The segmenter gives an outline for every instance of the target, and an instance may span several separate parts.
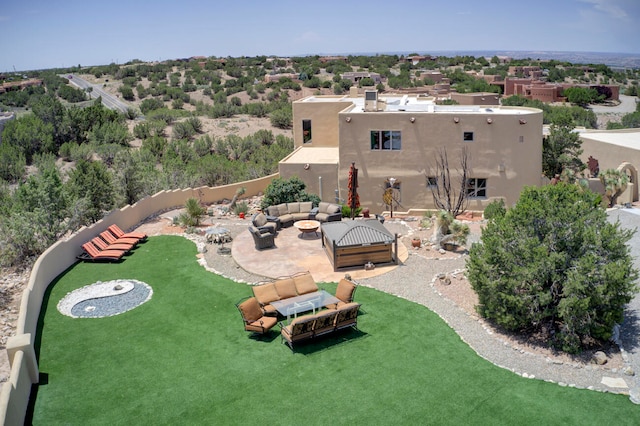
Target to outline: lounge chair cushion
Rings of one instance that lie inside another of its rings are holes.
[[[297,293],[301,295],[309,293],[318,291],[318,287],[315,282],[311,274],[309,272],[304,274],[298,275],[294,277],[294,280],[297,291]]]
[[[287,208],[289,213],[292,214],[296,213],[300,213],[300,206],[299,202],[295,202],[293,203],[287,203]]]
[[[295,319],[288,325],[283,328],[281,333],[284,338],[289,342],[293,342],[311,337],[313,333],[313,328],[315,321],[316,315],[305,315]]]
[[[353,294],[357,286],[352,282],[344,278],[340,280],[340,281],[336,289],[335,297],[339,299],[344,302],[352,302],[353,298]]]
[[[267,209],[267,215],[277,217],[280,216],[278,206],[269,206]]]
[[[254,295],[258,301],[262,305],[266,305],[272,302],[280,299],[275,287],[274,283],[268,283],[262,285],[254,286],[253,291]]]
[[[238,307],[241,312],[244,319],[248,321],[255,321],[259,319],[263,316],[263,313],[258,302],[257,302],[256,298],[250,298],[238,305]]]
[[[287,214],[289,213],[288,210],[286,202],[281,204],[277,205],[278,212],[278,216],[282,216]]]
[[[266,225],[267,221],[267,217],[264,214],[260,213],[256,215],[253,221],[254,226],[259,227]]]
[[[312,202],[308,201],[310,202],[300,202],[299,205],[300,212],[305,212],[307,213],[311,211],[312,207]]]
[[[288,278],[284,279],[280,279],[275,282],[275,287],[277,292],[280,299],[284,299],[293,297],[297,296],[297,292],[295,283],[292,278]]]

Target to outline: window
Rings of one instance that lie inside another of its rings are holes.
[[[468,178],[466,188],[468,198],[486,198],[487,179],[481,178]]]
[[[473,132],[463,132],[463,141],[468,141],[470,142],[474,140],[474,136]]]
[[[370,134],[370,141],[372,150],[401,150],[401,131],[392,131],[386,130],[382,131],[378,130],[373,130]]]
[[[312,137],[311,130],[311,120],[302,120],[303,138],[303,143],[307,143],[311,142]]]
[[[429,188],[438,186],[437,185],[437,177],[433,176],[427,176],[426,179],[426,186]]]
[[[519,143],[523,143],[524,141],[524,136],[519,136]]]

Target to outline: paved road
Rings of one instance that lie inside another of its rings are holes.
[[[619,95],[620,104],[616,106],[607,106],[598,104],[590,105],[589,107],[593,112],[597,114],[606,113],[621,113],[625,114],[634,112],[636,109],[636,101],[637,97],[633,96]]]
[[[85,90],[90,86],[92,90],[89,94],[92,99],[102,97],[102,102],[104,106],[110,109],[117,110],[121,112],[126,113],[129,108],[133,108],[130,105],[114,96],[103,90],[101,84],[93,84],[81,78],[76,75],[72,75],[70,82],[77,87]]]

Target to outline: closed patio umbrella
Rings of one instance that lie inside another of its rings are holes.
[[[355,162],[352,162],[350,168],[349,173],[348,190],[348,204],[350,208],[351,214],[351,219],[355,219],[356,209],[360,206],[359,197],[357,191],[358,183],[357,178],[358,170],[355,166]]]

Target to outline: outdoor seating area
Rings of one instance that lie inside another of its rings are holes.
[[[247,298],[235,305],[240,311],[244,324],[244,330],[265,335],[279,321],[282,341],[287,343],[292,350],[295,343],[315,338],[350,327],[357,329],[357,317],[360,304],[353,302],[353,297],[358,284],[345,277],[339,281],[335,296],[319,288],[309,272],[304,272],[259,284],[252,287],[253,297]],[[311,315],[306,313],[312,311]]]
[[[128,254],[141,242],[146,241],[147,235],[139,232],[131,233],[126,233],[119,228],[116,224],[114,224],[94,238],[82,245],[83,253],[77,256],[78,260],[89,261],[102,261],[113,262],[122,260],[123,257]]]
[[[320,222],[340,221],[342,218],[342,207],[338,204],[324,202],[320,202],[318,206],[314,208],[313,203],[309,202],[297,202],[283,203],[276,205],[267,207],[266,212],[267,218],[271,221],[278,220],[281,227],[287,227],[292,226],[294,222],[302,220],[316,220]]]

